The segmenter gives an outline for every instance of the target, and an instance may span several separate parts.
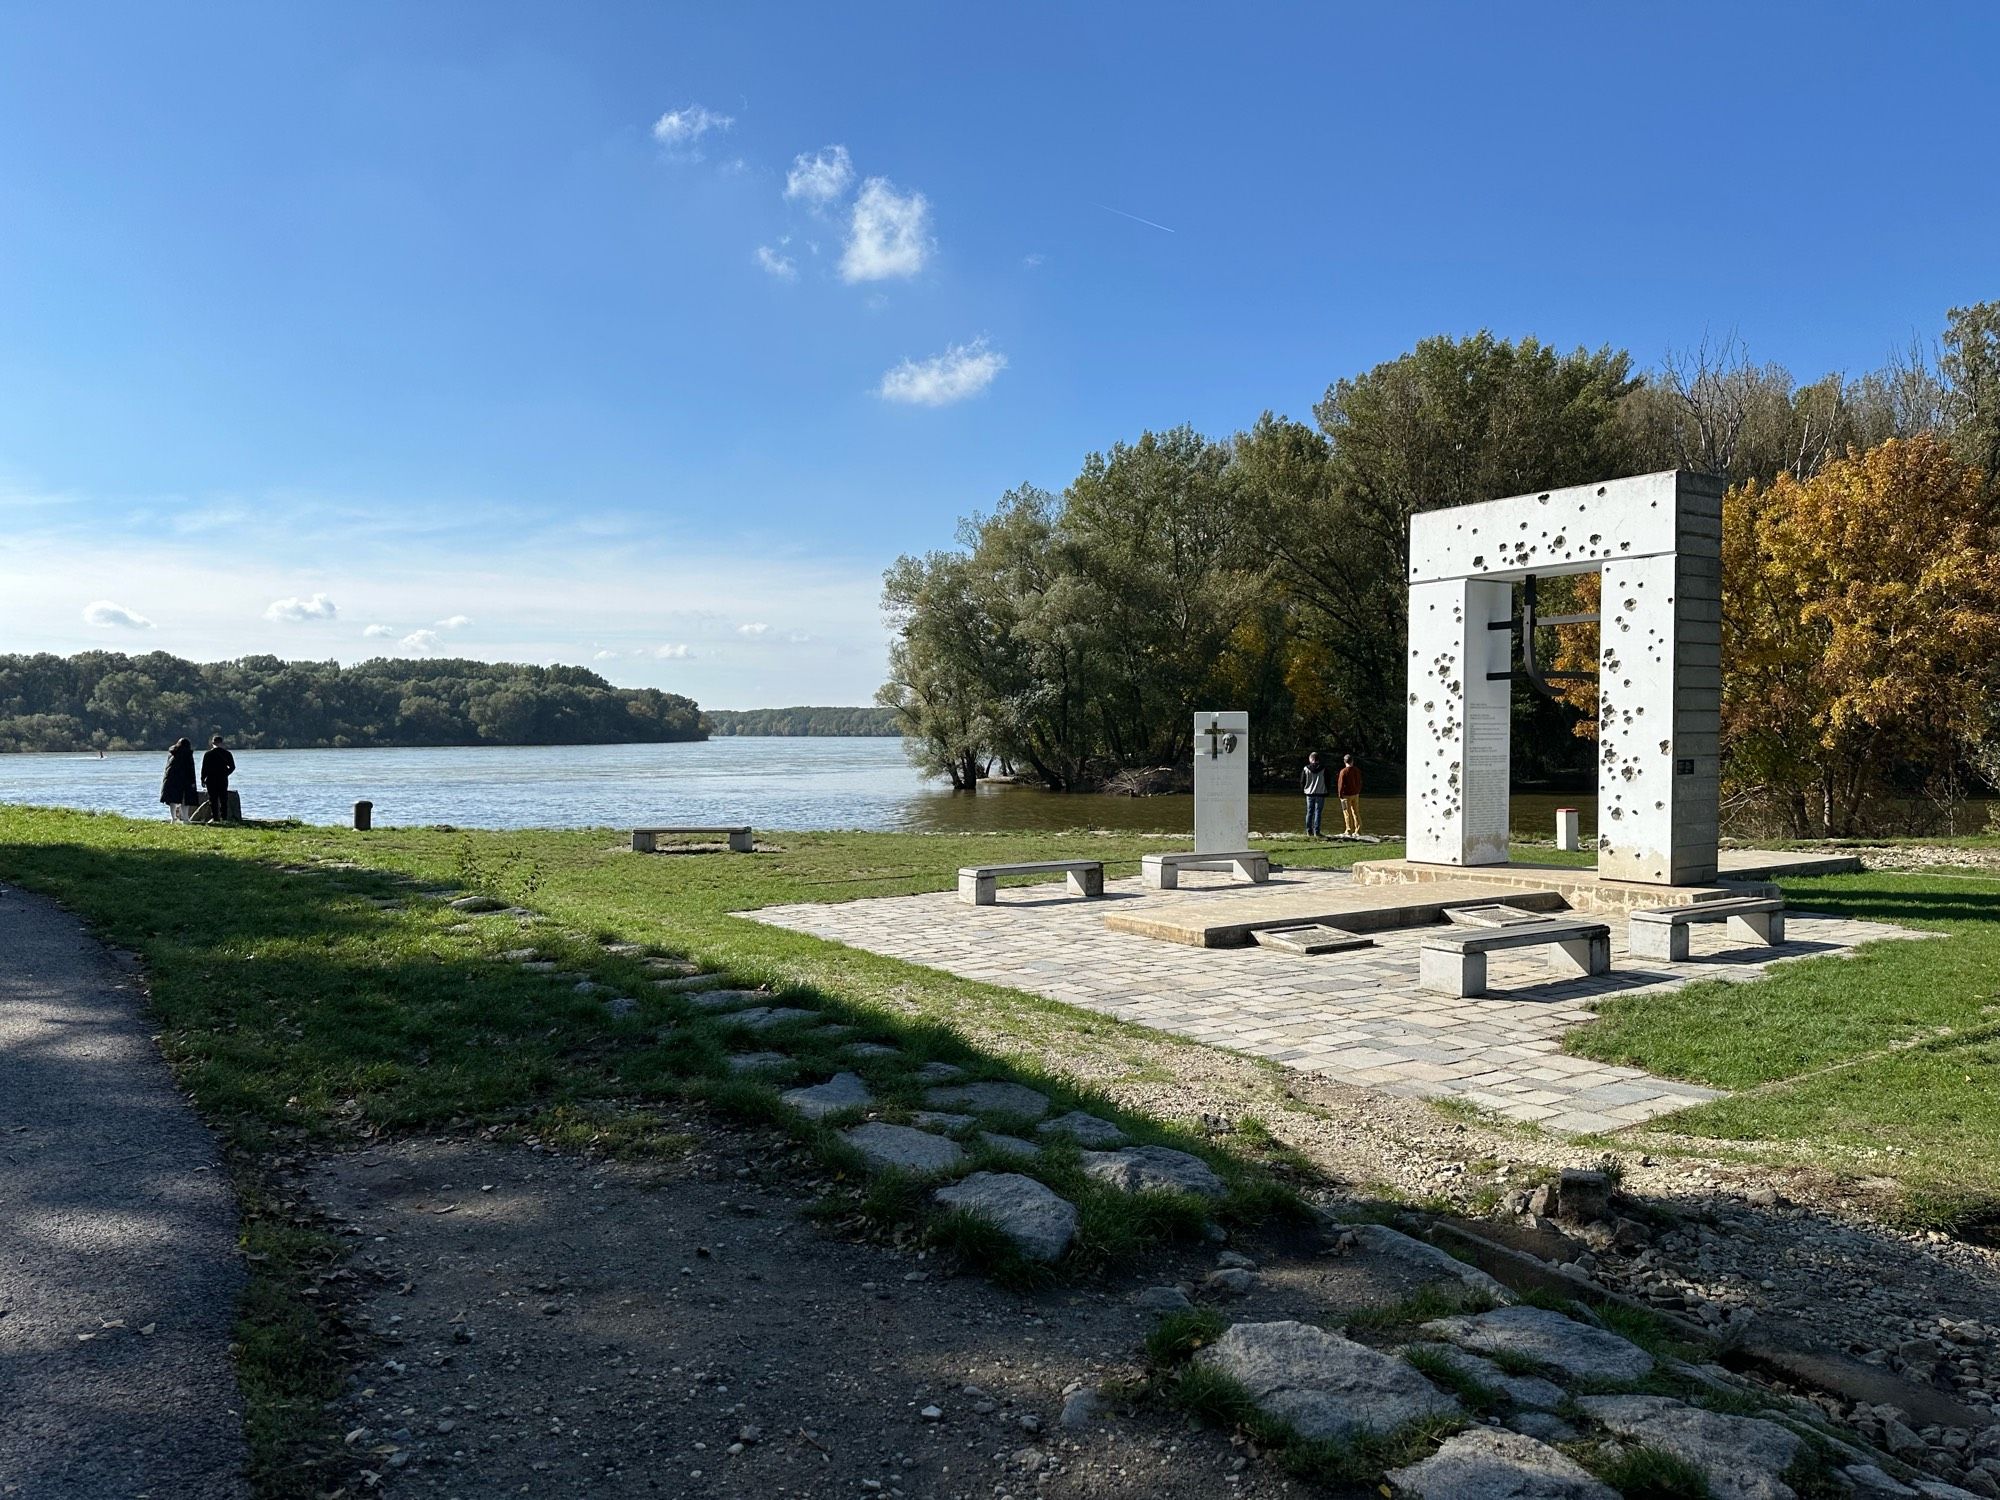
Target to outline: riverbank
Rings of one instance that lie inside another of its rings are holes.
[[[1796,905],[1891,914],[1900,925],[1950,932],[1946,942],[1884,944],[1855,960],[1809,960],[1717,997],[1684,990],[1674,1025],[1651,1029],[1613,1017],[1616,1046],[1661,1072],[1719,1004],[1766,1075],[1719,1117],[1697,1111],[1600,1141],[1569,1141],[1292,1072],[1071,1008],[743,920],[733,913],[761,906],[949,889],[957,864],[1077,852],[1075,836],[764,833],[759,855],[633,857],[613,829],[491,833],[250,826],[215,829],[0,808],[0,878],[55,895],[144,961],[162,1049],[232,1155],[256,1277],[242,1335],[244,1382],[268,1495],[311,1435],[350,1365],[336,1304],[347,1257],[340,1239],[301,1211],[297,1170],[330,1149],[419,1137],[533,1139],[549,1150],[645,1157],[686,1150],[686,1109],[769,1121],[777,1094],[732,1077],[707,1022],[653,985],[640,953],[713,971],[831,1013],[865,1039],[1035,1087],[1161,1141],[1188,1145],[1350,1210],[1408,1203],[1504,1217],[1508,1195],[1560,1168],[1617,1158],[1627,1192],[1677,1225],[1748,1212],[1723,1265],[1711,1235],[1660,1236],[1645,1274],[1702,1304],[1781,1313],[1803,1266],[1834,1258],[1892,1294],[1843,1306],[1842,1338],[1887,1358],[1949,1277],[1952,1316],[2000,1324],[2000,1276],[1981,1247],[1933,1235],[1976,1222],[2000,1197],[1990,997],[2000,985],[2000,875],[1970,870],[1833,877],[1787,888]],[[483,891],[537,913],[534,927],[474,922],[421,897],[422,889]],[[1271,846],[1280,863],[1337,867],[1370,850],[1295,841]],[[1124,876],[1154,841],[1100,834],[1086,848]],[[1098,1217],[1095,1242],[1115,1262],[1119,1221]],[[1838,964],[1872,964],[1858,990],[1837,984]],[[608,1013],[602,995],[644,997],[630,1014]],[[529,945],[548,970],[498,961]],[[1688,1055],[1688,1068],[1718,1068],[1732,1053]]]

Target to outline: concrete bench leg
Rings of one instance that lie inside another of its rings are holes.
[[[1251,883],[1267,883],[1269,876],[1268,861],[1259,859],[1234,862],[1234,868],[1238,877]]]
[[[962,904],[985,905],[995,904],[997,899],[997,878],[992,876],[974,876],[961,874],[958,880],[958,895]]]
[[[1103,872],[1101,866],[1093,869],[1066,871],[1067,889],[1071,895],[1088,898],[1103,896]]]
[[[728,835],[728,847],[732,852],[747,853],[753,852],[753,836],[748,830],[740,833],[732,833]]]
[[[1747,942],[1768,945],[1776,945],[1784,943],[1784,918],[1781,912],[1766,912],[1731,916],[1725,920],[1729,937]]]
[[[1685,961],[1689,955],[1689,934],[1686,924],[1632,921],[1628,925],[1628,947],[1632,956],[1671,962]]]
[[[1485,954],[1463,953],[1447,949],[1420,948],[1420,988],[1428,992],[1444,994],[1463,998],[1483,994],[1486,987],[1487,960]]]
[[[1609,940],[1607,936],[1563,940],[1549,945],[1551,970],[1564,975],[1596,975],[1608,972],[1611,966]]]
[[[656,836],[651,833],[634,831],[631,837],[632,852],[652,853],[656,851]]]
[[[1178,888],[1178,867],[1169,864],[1161,863],[1143,862],[1142,867],[1145,885],[1150,889],[1163,890],[1173,890]]]

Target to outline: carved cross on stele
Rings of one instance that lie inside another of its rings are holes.
[[[1222,730],[1217,719],[1212,719],[1209,727],[1203,732],[1209,740],[1209,753],[1212,759],[1218,758],[1223,753],[1233,751],[1236,743],[1235,735]]]

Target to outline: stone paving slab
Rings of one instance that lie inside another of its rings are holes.
[[[1613,966],[1606,975],[1553,980],[1539,955],[1491,957],[1488,995],[1457,1000],[1418,989],[1418,945],[1431,928],[1382,931],[1371,949],[1311,957],[1260,947],[1202,949],[1106,929],[1096,900],[969,907],[944,893],[771,907],[743,914],[754,920],[1059,1001],[1345,1082],[1416,1097],[1459,1097],[1507,1117],[1567,1133],[1609,1132],[1716,1097],[1718,1092],[1559,1052],[1562,1033],[1592,1017],[1594,1003],[1611,995],[1665,993],[1699,980],[1750,981],[1790,958],[1851,951],[1865,941],[1931,936],[1899,927],[1790,910],[1784,946],[1742,948],[1719,923],[1693,927],[1690,958],[1678,963],[1630,957],[1623,922],[1612,917]],[[1289,871],[1286,878],[1319,882],[1335,897],[1352,881],[1345,871]],[[1149,893],[1135,878],[1107,882],[1106,894],[1139,904]],[[1189,871],[1183,882],[1228,884],[1228,877]]]

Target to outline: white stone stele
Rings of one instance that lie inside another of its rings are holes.
[[[1557,812],[1556,845],[1559,850],[1577,852],[1580,848],[1579,810],[1573,808],[1558,808]]]
[[[1194,715],[1194,743],[1195,851],[1197,855],[1244,852],[1248,842],[1250,744],[1247,711],[1209,711]]]
[[[1717,876],[1720,670],[1720,552],[1722,483],[1706,476],[1672,471],[1422,513],[1412,518],[1408,698],[1408,859],[1468,867],[1506,862],[1511,684],[1504,676],[1512,654],[1510,621],[1517,580],[1601,571],[1599,873],[1609,878],[1651,884],[1701,884]]]

